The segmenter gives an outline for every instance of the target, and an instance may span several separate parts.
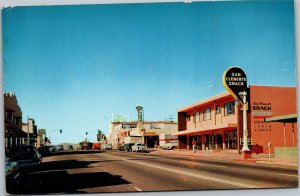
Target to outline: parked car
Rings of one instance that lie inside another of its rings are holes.
[[[124,143],[123,150],[127,152],[131,152],[132,150],[132,146],[135,144],[133,143],[126,143],[125,145]]]
[[[119,144],[116,149],[113,150],[120,151],[124,151],[124,144]]]
[[[68,145],[68,150],[73,150],[73,145]]]
[[[147,147],[144,145],[146,144],[136,143],[131,147],[133,152],[146,152],[147,151]]]
[[[37,149],[38,154],[39,152],[41,156],[44,157],[50,154],[51,152],[50,151],[50,147],[48,146],[42,146]]]
[[[63,145],[58,145],[57,148],[58,151],[63,151],[64,149]]]
[[[104,144],[103,148],[101,149],[108,150],[112,150],[112,144]]]
[[[5,157],[5,163],[6,181],[6,190],[8,193],[12,193],[17,186],[19,185],[20,181],[20,174],[17,162],[11,160],[7,157]]]
[[[22,145],[24,146],[19,146],[12,148],[9,152],[9,156],[10,160],[15,161],[17,162],[18,166],[18,167],[22,167],[29,166],[38,165],[42,162],[42,158],[40,154],[35,149],[33,145]]]
[[[177,141],[171,142],[173,141],[170,142],[160,146],[161,149],[166,150],[173,150],[178,149],[178,142]]]

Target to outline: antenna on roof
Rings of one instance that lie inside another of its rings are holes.
[[[172,114],[171,116],[170,114],[168,120],[169,118],[170,122],[173,122],[174,117],[173,119]]]

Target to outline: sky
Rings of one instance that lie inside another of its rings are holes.
[[[294,8],[293,1],[234,1],[230,2],[157,3],[56,6],[37,6],[6,8],[2,14],[4,92],[15,92],[22,111],[24,123],[28,118],[34,118],[38,129],[45,128],[53,143],[57,144],[63,142],[76,143],[85,139],[95,142],[98,129],[108,134],[112,113],[129,113],[129,120],[137,120],[136,106],[141,105],[144,109],[144,121],[157,121],[166,120],[171,116],[176,121],[178,109],[226,91],[222,83],[222,76],[225,70],[232,66],[239,66],[245,71],[249,85],[296,86],[295,45]],[[62,134],[55,130],[60,129],[64,130]]]

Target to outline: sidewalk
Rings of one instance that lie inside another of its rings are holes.
[[[254,155],[253,154],[251,159],[243,159],[242,155],[237,153],[238,152],[226,152],[222,151],[218,152],[204,151],[198,151],[195,153],[192,152],[192,150],[159,150],[155,149],[151,151],[150,152],[150,153],[157,154],[164,154],[174,156],[184,156],[202,158],[212,159],[225,160],[235,162],[246,162],[264,164],[280,165],[298,167],[298,159],[294,158],[274,158],[258,157]]]

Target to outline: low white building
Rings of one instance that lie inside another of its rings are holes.
[[[147,145],[148,148],[155,148],[159,146],[160,136],[161,135],[171,135],[178,132],[178,129],[177,122],[163,121],[148,121],[141,123],[137,121],[131,121],[129,122],[112,122],[110,125],[110,141],[114,148],[115,148],[120,144],[124,143],[124,138],[127,136],[141,136],[142,138],[142,142]]]

